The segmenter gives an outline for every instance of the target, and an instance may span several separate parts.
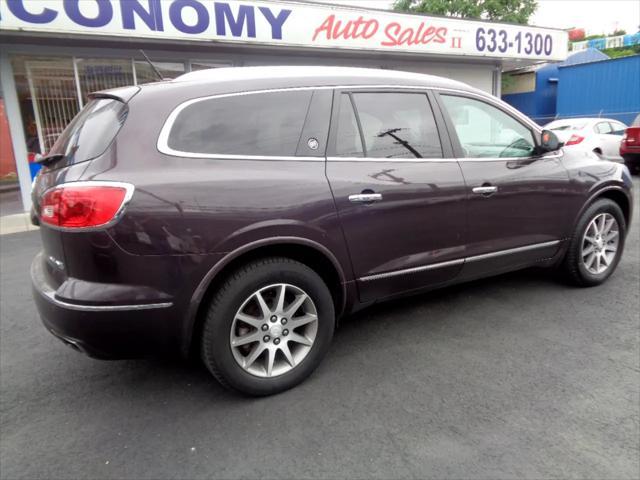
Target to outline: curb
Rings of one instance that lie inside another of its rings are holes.
[[[20,189],[20,185],[18,184],[11,184],[9,185],[0,185],[0,193],[10,192],[15,191],[19,191]]]

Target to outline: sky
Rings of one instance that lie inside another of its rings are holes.
[[[538,8],[530,20],[530,24],[546,27],[561,28],[579,27],[584,28],[587,34],[608,34],[619,28],[623,29],[630,33],[634,33],[640,29],[640,0],[538,0]],[[394,2],[390,0],[314,0],[326,3],[337,3],[384,9],[389,8]]]

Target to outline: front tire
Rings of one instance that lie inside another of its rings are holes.
[[[587,287],[599,285],[608,279],[615,270],[622,255],[626,233],[626,224],[623,213],[618,205],[610,199],[599,199],[585,210],[578,221],[565,258],[563,267],[570,281],[578,286]]]
[[[306,379],[319,364],[327,352],[334,332],[335,318],[333,301],[328,288],[318,274],[304,264],[287,258],[274,257],[258,260],[247,264],[230,275],[215,295],[208,310],[203,332],[201,349],[203,361],[212,374],[225,386],[249,395],[270,395],[289,389]]]

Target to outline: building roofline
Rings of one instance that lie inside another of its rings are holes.
[[[362,11],[369,11],[379,13],[384,13],[424,17],[432,17],[458,21],[473,21],[491,24],[498,24],[518,26],[522,27],[539,28],[547,30],[566,31],[566,29],[560,28],[526,24],[521,24],[514,22],[497,21],[488,19],[465,17],[456,17],[439,14],[412,12],[406,12],[389,9],[373,8],[349,4],[342,4],[323,2],[312,0],[279,0],[286,3],[305,4],[316,6],[325,6],[343,9],[348,9]]]

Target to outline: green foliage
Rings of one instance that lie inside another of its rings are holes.
[[[537,7],[537,0],[396,0],[393,9],[397,11],[443,15],[464,18],[474,18],[523,24],[527,23],[530,17],[535,11]]]
[[[611,58],[617,58],[635,55],[640,55],[640,45],[634,45],[629,47],[621,47],[608,49],[604,49],[601,51]]]
[[[501,75],[501,91],[506,91],[510,90],[515,83],[515,80],[513,76],[507,73],[505,73]]]

